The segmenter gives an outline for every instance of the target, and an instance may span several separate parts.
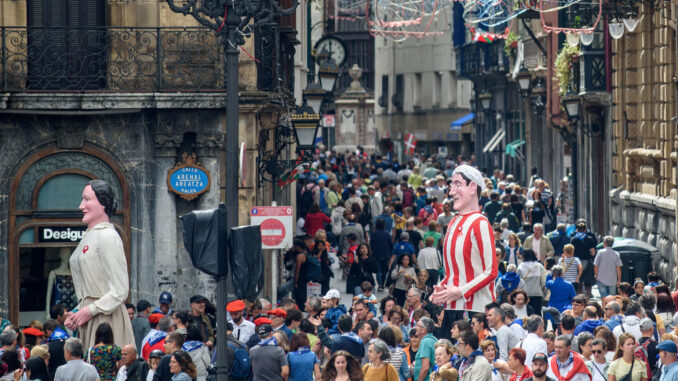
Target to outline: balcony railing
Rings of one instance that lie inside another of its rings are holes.
[[[206,28],[176,27],[157,28],[127,27],[0,27],[0,90],[7,92],[30,91],[100,91],[123,92],[190,91],[223,91],[225,74],[223,46],[214,32]]]
[[[457,48],[457,75],[468,77],[472,77],[492,73],[505,73],[508,69],[508,60],[503,50],[503,40],[499,40],[488,44],[475,42],[467,44]]]

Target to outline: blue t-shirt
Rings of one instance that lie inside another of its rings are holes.
[[[290,370],[289,381],[313,381],[313,373],[315,364],[319,364],[319,360],[314,352],[310,351],[308,347],[304,347],[295,352],[288,353],[287,358]]]
[[[413,246],[407,241],[401,241],[396,244],[393,251],[393,255],[397,256],[396,260],[400,258],[403,254],[411,255],[415,254],[415,251]]]

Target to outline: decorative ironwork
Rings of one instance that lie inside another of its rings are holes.
[[[261,179],[269,182],[277,182],[288,169],[292,168],[300,163],[298,160],[286,159],[281,159],[289,156],[287,152],[291,144],[296,143],[293,128],[285,123],[277,124],[274,129],[261,129],[259,133],[259,137],[257,162],[259,174]],[[271,150],[263,149],[269,145],[271,131],[273,134],[273,146]]]
[[[258,89],[266,91],[273,91],[276,87],[276,79],[277,51],[276,44],[279,40],[275,38],[278,33],[277,25],[273,24],[260,26],[255,34],[255,55],[261,61],[257,68],[257,85]]]
[[[171,91],[184,90],[199,91],[224,89],[225,68],[223,50],[218,38],[211,30],[201,27],[170,28],[110,27],[0,27],[0,88],[5,91],[92,90],[139,91]]]
[[[474,43],[465,45],[459,48],[457,56],[457,75],[470,78],[493,72],[498,73],[506,73],[508,66],[508,59],[504,51],[502,41],[496,41],[490,44]]]
[[[579,92],[602,91],[606,91],[605,54],[603,50],[584,50],[580,56],[579,75]]]

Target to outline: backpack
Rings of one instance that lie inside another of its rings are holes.
[[[324,280],[322,269],[319,258],[307,253],[306,256],[306,262],[307,264],[305,272],[305,279],[308,281],[320,282],[320,281]]]
[[[650,339],[639,345],[635,348],[635,358],[640,360],[644,362],[646,366],[647,372],[647,379],[650,380],[652,379],[652,374],[650,362],[648,356],[648,344],[653,341]]]
[[[232,377],[245,379],[250,376],[251,370],[250,358],[248,353],[241,345],[237,345],[231,341],[228,341],[228,346],[234,350],[234,358],[232,366],[229,373]]]

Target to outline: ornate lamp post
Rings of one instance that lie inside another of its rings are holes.
[[[225,168],[225,204],[227,215],[227,230],[238,226],[238,171],[239,155],[238,148],[239,100],[238,85],[239,65],[238,61],[239,47],[245,43],[243,31],[248,25],[254,28],[276,22],[277,16],[294,14],[299,0],[294,0],[290,8],[283,9],[277,0],[167,0],[169,7],[174,12],[192,16],[201,24],[214,30],[223,44],[226,57],[226,140],[224,170]],[[222,381],[228,380],[226,340],[226,328],[227,323],[225,310],[227,294],[227,276],[218,277],[217,302],[217,324],[219,328],[217,332],[217,380]]]

